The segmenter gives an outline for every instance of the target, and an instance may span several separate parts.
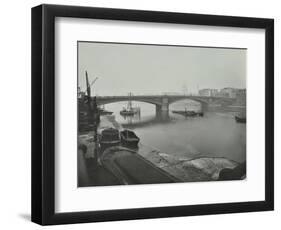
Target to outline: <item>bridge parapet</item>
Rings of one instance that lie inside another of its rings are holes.
[[[144,102],[156,105],[156,110],[158,110],[158,112],[161,107],[161,111],[169,111],[169,105],[173,103],[181,100],[188,99],[196,101],[200,103],[202,107],[203,110],[206,111],[210,103],[226,103],[231,104],[236,100],[232,98],[216,97],[201,96],[195,95],[129,95],[126,96],[99,96],[97,97],[97,101],[98,105],[100,105],[130,100]]]

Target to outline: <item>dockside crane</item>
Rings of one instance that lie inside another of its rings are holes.
[[[95,145],[93,154],[94,156],[94,164],[97,165],[98,157],[98,139],[97,128],[98,124],[100,121],[99,111],[97,105],[96,97],[94,96],[92,99],[91,94],[91,88],[96,81],[97,81],[98,77],[95,78],[90,85],[87,71],[85,71],[86,79],[87,90],[87,94],[88,100],[87,99],[88,109],[88,117],[89,125],[92,125],[93,127],[93,136]]]
[[[90,85],[87,71],[85,71],[86,79],[87,91],[86,89],[87,93],[87,96],[90,97],[91,97],[91,88],[96,81],[97,81],[98,77],[95,77],[95,78],[91,83]]]

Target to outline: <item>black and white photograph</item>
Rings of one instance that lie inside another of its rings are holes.
[[[77,167],[77,187],[124,185],[196,182],[204,182],[238,180],[245,180],[247,176],[247,155],[246,146],[247,108],[246,104],[247,92],[247,48],[169,45],[151,44],[116,43],[89,41],[77,41]]]
[[[261,211],[274,211],[274,123],[274,53],[274,19],[269,15],[258,12],[248,4],[250,11],[243,13],[247,6],[238,9],[233,5],[233,11],[225,12],[223,8],[232,4],[216,4],[214,11],[207,7],[201,13],[202,3],[197,10],[189,4],[176,10],[174,4],[167,8],[158,3],[154,9],[151,1],[147,7],[141,8],[122,5],[118,8],[112,7],[58,5],[42,4],[32,8],[31,35],[31,163],[31,195],[31,221],[41,225],[74,224],[94,222],[166,218],[190,216],[187,224],[201,225],[202,229],[217,223],[237,229],[228,215],[223,218],[217,214],[260,212],[255,214],[236,216],[244,226],[265,226],[276,221]],[[14,113],[18,118],[20,108],[14,105],[13,100],[7,100],[17,111],[4,113],[9,116]],[[163,228],[169,228],[180,225],[173,223],[163,219]],[[13,183],[24,192],[17,173]],[[211,215],[206,222],[193,216]],[[9,129],[14,131],[6,136],[12,139],[19,129]],[[12,76],[12,87],[19,85]],[[8,73],[17,69],[14,62]],[[269,9],[266,3],[261,9]],[[159,227],[160,219],[154,223]],[[13,143],[9,147],[20,146]],[[218,5],[221,11],[216,13]]]

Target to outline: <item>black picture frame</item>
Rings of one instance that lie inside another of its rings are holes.
[[[274,19],[269,19],[194,14],[117,9],[51,5],[42,5],[32,8],[32,207],[31,211],[33,222],[43,225],[63,224],[91,222],[125,220],[136,219],[186,216],[244,212],[274,210],[274,204]],[[182,206],[147,208],[81,212],[63,213],[55,213],[55,45],[55,17],[63,17],[117,20],[162,23],[204,25],[249,28],[260,28],[265,29],[265,81],[266,103],[265,120],[266,124],[265,131],[265,201],[211,204]]]

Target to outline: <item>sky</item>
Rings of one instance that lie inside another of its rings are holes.
[[[107,43],[86,42],[78,42],[78,84],[83,92],[86,88],[85,71],[88,72],[90,82],[99,77],[92,87],[93,95],[107,96],[122,95],[127,95],[130,91],[135,95],[142,94],[140,95],[171,93],[197,93],[198,89],[207,88],[211,88],[220,89],[225,87],[242,88],[246,88],[246,49],[234,49],[201,47],[145,45],[135,44]]]

